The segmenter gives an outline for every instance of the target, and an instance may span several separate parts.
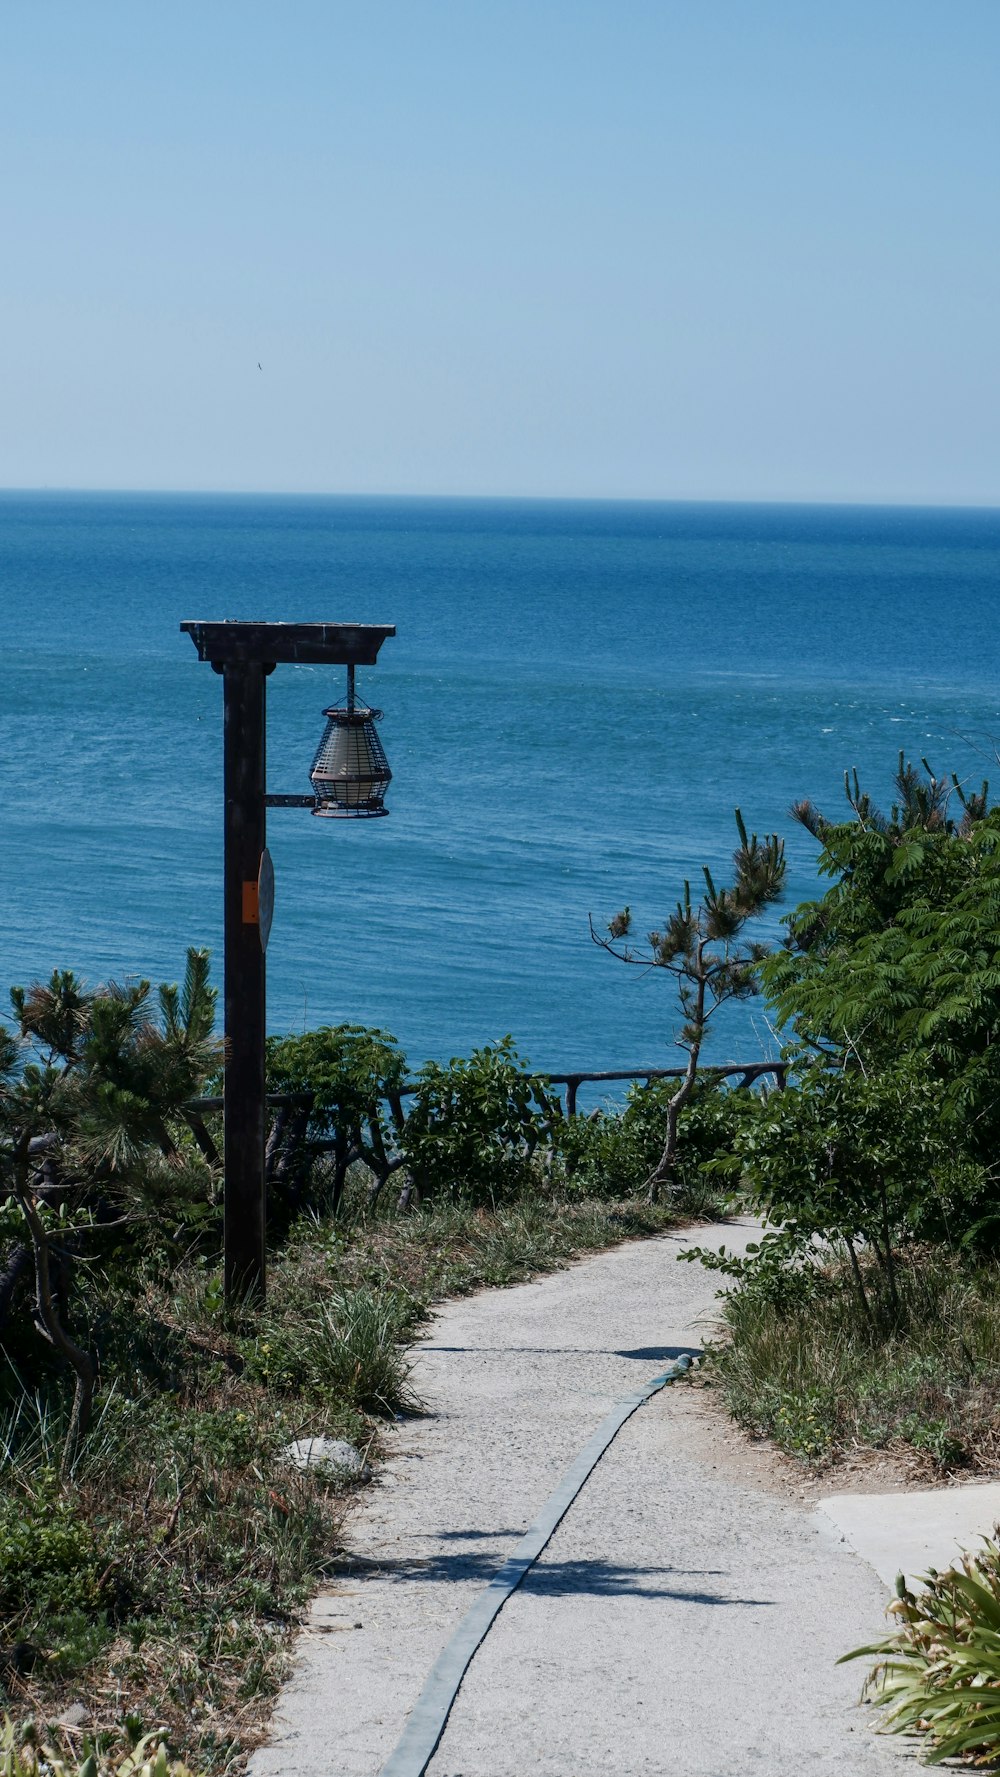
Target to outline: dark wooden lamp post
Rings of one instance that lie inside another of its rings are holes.
[[[265,1035],[265,954],[273,902],[273,874],[266,846],[266,807],[307,807],[322,817],[347,818],[386,814],[381,801],[390,773],[373,724],[381,713],[355,702],[354,667],[374,665],[383,641],[396,633],[394,626],[306,623],[186,622],[179,627],[190,634],[200,657],[224,678],[224,1169],[224,1284],[226,1301],[253,1298],[263,1302],[265,1290]],[[347,665],[348,695],[346,704],[326,710],[327,725],[312,767],[313,795],[268,795],[266,791],[265,680],[279,663]]]

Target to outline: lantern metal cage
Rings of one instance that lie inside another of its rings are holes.
[[[374,724],[382,719],[383,711],[355,701],[354,669],[350,667],[348,675],[348,694],[346,703],[333,706],[324,711],[327,723],[311,768],[310,777],[316,798],[312,812],[322,818],[351,818],[384,816],[389,812],[383,805],[384,794],[393,774]]]

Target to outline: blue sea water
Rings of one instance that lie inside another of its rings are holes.
[[[221,683],[177,628],[182,619],[231,617],[396,623],[398,632],[360,689],[386,711],[381,731],[394,774],[385,822],[316,822],[304,811],[273,811],[268,828],[278,887],[269,955],[269,1026],[279,1032],[350,1018],[394,1031],[413,1061],[457,1054],[510,1030],[532,1063],[555,1070],[669,1064],[677,1016],[667,979],[619,966],[592,946],[587,929],[629,902],[641,932],[657,924],[704,863],[723,878],[735,839],[734,806],[754,828],[788,836],[790,905],[816,891],[815,846],[786,812],[803,795],[836,812],[848,766],[885,799],[899,750],[977,781],[990,773],[1000,721],[1000,511],[820,507],[48,494],[0,495],[0,808],[0,985],[74,966],[91,982],[127,974],[176,979],[187,944],[207,944],[221,964]],[[326,669],[280,667],[269,682],[269,788],[303,792],[326,705],[343,687]],[[712,1047],[715,1060],[777,1052],[759,1003],[729,1012]]]

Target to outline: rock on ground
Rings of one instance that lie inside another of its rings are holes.
[[[283,1452],[284,1459],[299,1470],[313,1469],[330,1473],[335,1477],[346,1478],[365,1477],[371,1472],[360,1452],[347,1440],[322,1436],[300,1438],[289,1444]]]

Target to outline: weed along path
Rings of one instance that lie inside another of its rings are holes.
[[[727,1459],[714,1408],[712,1436],[702,1435],[705,1396],[681,1381],[654,1394],[625,1421],[472,1658],[428,1770],[430,1777],[647,1777],[734,1777],[751,1772],[774,1777],[873,1777],[899,1765],[856,1704],[861,1669],[834,1665],[839,1654],[882,1631],[886,1592],[873,1572],[807,1502],[776,1490]],[[620,1247],[528,1285],[485,1293],[443,1307],[418,1349],[413,1379],[428,1412],[393,1429],[390,1458],[350,1522],[349,1556],[316,1602],[267,1744],[250,1761],[254,1777],[366,1777],[419,1777],[422,1762],[393,1756],[437,1659],[613,1406],[701,1344],[711,1326],[716,1282],[698,1266],[675,1263],[686,1244],[739,1246],[751,1230],[732,1227],[693,1230]]]

